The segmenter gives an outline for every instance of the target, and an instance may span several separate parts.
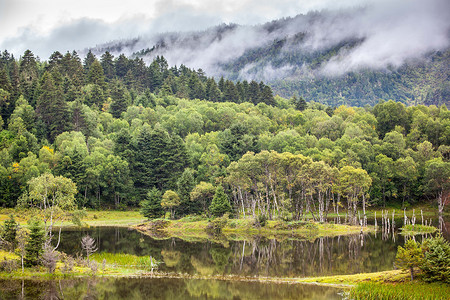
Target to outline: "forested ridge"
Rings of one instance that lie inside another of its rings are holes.
[[[0,102],[2,130],[0,134],[0,206],[12,207],[28,193],[30,180],[47,173],[68,178],[76,184],[78,207],[113,208],[137,207],[144,200],[151,209],[149,215],[160,216],[164,209],[179,217],[188,214],[211,214],[221,210],[220,201],[230,201],[230,212],[235,214],[299,219],[307,212],[311,212],[316,220],[323,221],[328,211],[345,210],[355,217],[358,205],[384,205],[388,203],[403,206],[438,198],[442,207],[448,197],[450,169],[450,113],[445,106],[409,106],[393,101],[381,101],[373,107],[327,106],[295,96],[289,99],[273,96],[271,88],[262,82],[233,82],[229,80],[209,78],[202,70],[192,70],[185,66],[170,67],[164,57],[159,56],[147,66],[141,58],[115,57],[107,51],[98,58],[90,51],[82,61],[76,52],[62,54],[55,51],[47,61],[39,61],[30,50],[17,60],[5,50],[0,57]]]
[[[184,61],[205,65],[207,72],[233,80],[262,80],[272,87],[275,93],[285,98],[297,94],[307,99],[333,106],[347,105],[354,106],[375,105],[381,99],[390,99],[410,105],[449,105],[450,85],[450,52],[448,48],[431,50],[400,62],[384,65],[373,56],[371,64],[346,69],[345,59],[363,45],[367,38],[355,32],[341,37],[342,32],[334,32],[332,28],[336,27],[345,32],[354,26],[348,21],[361,15],[361,11],[356,11],[348,15],[338,12],[334,13],[318,12],[281,19],[250,27],[236,24],[223,24],[203,31],[159,34],[155,39],[147,40],[140,38],[124,41],[112,42],[92,49],[100,54],[107,50],[113,53],[134,52],[133,56],[149,60],[159,55],[164,55],[170,61]],[[364,58],[372,56],[364,53]],[[402,53],[397,54],[402,57]]]

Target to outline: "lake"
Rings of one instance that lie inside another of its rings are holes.
[[[244,279],[240,281],[209,279],[145,278],[85,278],[49,281],[29,280],[0,280],[0,299],[21,299],[22,295],[27,299],[342,299],[343,288],[329,287],[313,285],[266,282],[254,282],[259,277],[288,277],[292,278],[373,272],[393,269],[397,246],[404,244],[404,238],[396,233],[355,235],[317,238],[312,240],[298,238],[268,239],[257,237],[250,240],[233,240],[221,239],[198,241],[187,241],[176,238],[155,239],[134,230],[117,227],[101,227],[85,229],[63,229],[59,250],[75,256],[81,254],[81,238],[88,233],[96,240],[98,252],[125,253],[141,256],[150,255],[161,262],[157,271],[175,274],[184,274],[203,277],[213,276],[225,278],[230,275]],[[420,242],[423,237],[416,237]]]

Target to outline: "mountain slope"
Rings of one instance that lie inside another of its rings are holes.
[[[449,6],[445,1],[433,0],[433,6],[394,7],[387,12],[372,7],[358,8],[345,11],[321,11],[273,21],[262,25],[244,26],[234,24],[217,26],[204,31],[161,34],[101,45],[93,50],[97,52],[131,53],[148,61],[162,54],[170,64],[183,64],[196,68],[202,68],[209,76],[222,76],[235,80],[264,80],[272,86],[275,92],[285,97],[297,94],[307,99],[326,103],[332,105],[346,104],[362,106],[368,104],[373,105],[381,99],[391,99],[411,104],[449,104],[450,54],[450,19],[444,9]],[[418,18],[427,23],[418,24]]]

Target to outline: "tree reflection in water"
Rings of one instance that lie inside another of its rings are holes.
[[[59,250],[74,255],[81,250],[80,245],[81,237],[88,233],[97,239],[99,252],[126,253],[137,255],[149,255],[163,263],[159,265],[159,271],[166,272],[206,275],[232,275],[245,276],[298,277],[320,276],[382,271],[392,269],[396,254],[397,246],[403,244],[403,238],[391,230],[388,235],[386,230],[377,235],[352,235],[333,237],[322,237],[311,240],[286,237],[284,240],[269,239],[258,237],[248,240],[240,241],[220,240],[220,243],[211,241],[185,241],[174,238],[159,240],[153,239],[138,232],[120,228],[99,228],[86,231],[67,231],[62,234],[63,242]]]
[[[25,299],[148,299],[250,299],[342,299],[339,294],[341,290],[337,288],[323,287],[312,285],[245,282],[238,282],[214,280],[161,279],[155,278],[124,278],[120,279],[104,278],[88,278],[84,279],[49,281],[38,281],[24,280],[24,291]],[[22,295],[22,280],[0,280],[0,299],[17,299],[17,295]]]

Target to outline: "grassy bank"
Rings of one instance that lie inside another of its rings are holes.
[[[348,298],[355,300],[376,300],[380,299],[401,300],[426,300],[449,299],[450,291],[450,285],[439,283],[425,283],[417,281],[413,282],[409,282],[393,284],[367,283],[363,283],[359,284],[348,293]]]
[[[252,218],[238,219],[229,219],[226,224],[222,229],[220,234],[213,234],[210,229],[210,224],[209,220],[198,217],[187,217],[177,220],[157,219],[135,226],[136,229],[155,238],[163,238],[176,237],[185,240],[198,241],[223,237],[229,240],[239,240],[251,238],[255,236],[260,236],[272,239],[283,239],[291,237],[301,237],[307,239],[314,239],[318,237],[343,235],[350,234],[357,234],[361,232],[361,227],[337,224],[308,222],[301,222],[267,221],[264,227],[254,222],[256,221]],[[374,230],[372,226],[362,228],[363,232],[369,232]]]
[[[85,210],[86,214],[82,218],[82,224],[85,226],[99,227],[104,226],[108,226],[127,227],[141,223],[147,220],[140,214],[139,210],[129,210],[125,211],[111,210],[103,210],[99,211],[93,210]],[[34,216],[38,215],[38,211],[31,209],[10,209],[2,208],[0,211],[0,223],[2,223],[9,218],[12,213],[16,220],[22,226],[27,226],[27,221]],[[56,224],[57,226],[70,227],[75,226],[70,217],[66,217],[63,221]]]
[[[157,268],[158,262],[149,256],[137,256],[128,254],[96,253],[91,255],[89,261],[84,258],[68,258],[64,255],[57,261],[55,271],[50,274],[47,269],[42,266],[29,267],[25,267],[23,273],[21,268],[20,257],[13,253],[0,250],[0,278],[7,279],[31,279],[42,278],[53,279],[73,277],[104,276],[115,276],[119,277],[134,276],[146,274],[153,269]],[[4,263],[8,261],[7,265]]]

